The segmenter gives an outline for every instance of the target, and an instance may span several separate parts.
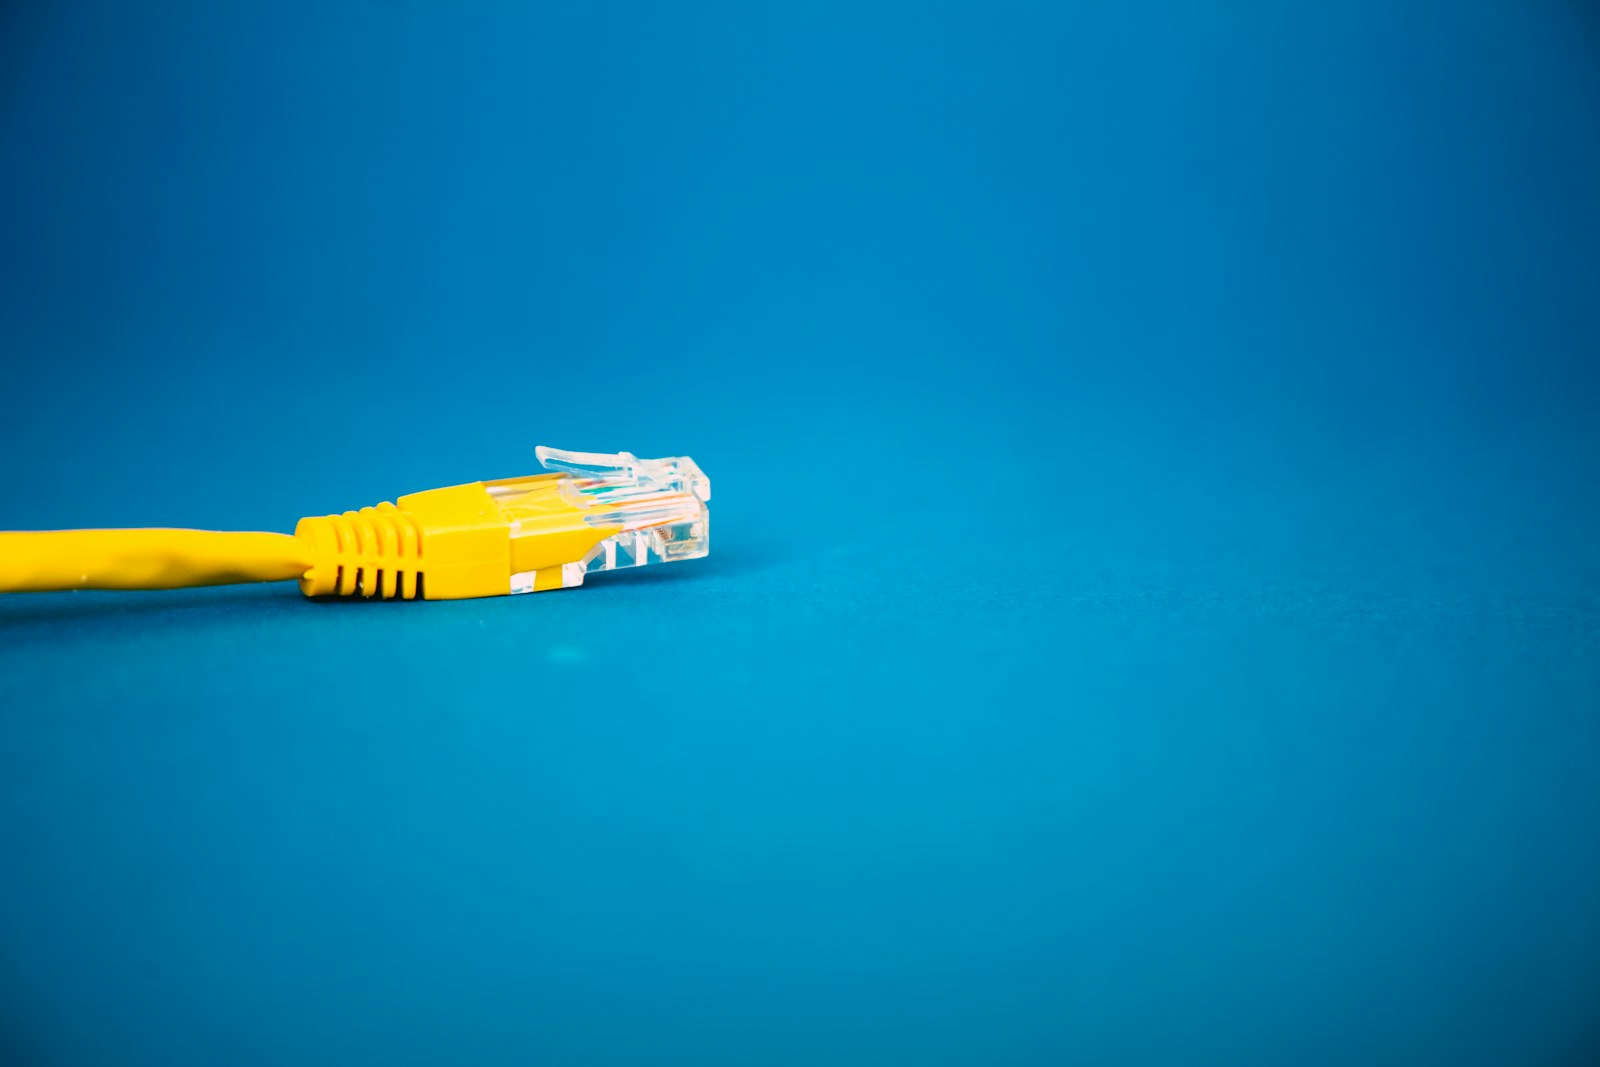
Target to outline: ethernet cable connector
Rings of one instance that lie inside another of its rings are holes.
[[[535,451],[543,467],[557,474],[487,483],[488,492],[511,519],[511,593],[555,587],[553,573],[541,584],[540,573],[549,569],[539,553],[540,538],[563,527],[563,520],[554,520],[542,497],[554,491],[565,503],[578,507],[585,527],[603,536],[578,559],[560,563],[560,587],[579,587],[589,573],[702,558],[709,553],[710,481],[688,456],[643,461],[629,453],[609,454],[573,452],[539,446]]]
[[[0,591],[93,588],[162,588],[297,578],[306,596],[456,599],[577,587],[590,573],[701,558],[708,554],[710,481],[689,457],[641,459],[633,455],[571,452],[541,446],[535,451],[547,473],[429,490],[357,510],[300,520],[293,535],[182,530],[101,530],[0,533]]]

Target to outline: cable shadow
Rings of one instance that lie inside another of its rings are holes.
[[[592,583],[612,586],[669,582],[703,581],[713,577],[738,579],[766,570],[780,562],[770,554],[758,554],[738,549],[727,551],[717,549],[705,558],[672,565],[652,565],[598,573],[586,578],[585,585]]]
[[[54,639],[69,630],[92,636],[125,626],[215,623],[236,620],[246,613],[253,619],[278,618],[310,610],[407,610],[395,602],[363,597],[324,597],[306,600],[291,582],[188,589],[145,591],[84,590],[47,593],[24,593],[0,595],[0,633],[8,642],[23,638]],[[737,548],[730,550],[719,549],[703,559],[672,565],[655,565],[601,573],[589,577],[585,585],[620,587],[666,583],[743,579],[783,563],[781,555]]]
[[[235,615],[246,610],[259,617],[273,617],[294,609],[300,597],[291,583],[264,584],[153,591],[118,591],[96,590],[8,594],[0,597],[0,631],[9,637],[33,631],[56,632],[62,627],[90,623],[117,623],[127,620],[161,621],[181,620],[189,622]]]

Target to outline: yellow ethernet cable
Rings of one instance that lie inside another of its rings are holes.
[[[588,573],[705,557],[709,551],[709,480],[688,456],[641,460],[629,453],[605,454],[563,451],[540,446],[536,455],[549,473],[428,490],[342,514],[300,519],[294,534],[148,529],[0,532],[0,592],[82,589],[155,589],[296,579],[307,596],[457,599],[577,587]]]

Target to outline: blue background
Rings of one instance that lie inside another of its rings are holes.
[[[1580,2],[1341,3],[1318,4],[352,5],[8,3],[0,14],[0,528],[157,525],[259,530],[433,486],[530,472],[534,445],[694,456],[716,483],[713,556],[552,594],[461,603],[307,603],[288,584],[168,593],[25,594],[0,600],[0,1044],[9,1063],[1583,1063],[1600,1044],[1600,16]]]

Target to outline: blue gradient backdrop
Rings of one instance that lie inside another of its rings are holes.
[[[36,594],[0,600],[0,1045],[7,1063],[1047,1064],[1594,1063],[1600,1037],[1600,21],[1584,3],[435,5],[401,2],[330,5],[16,3],[0,13],[0,528],[161,525],[262,529],[431,486],[528,472],[534,444],[695,456],[717,484],[713,557],[540,597],[439,604],[309,604],[287,585],[158,594]]]

